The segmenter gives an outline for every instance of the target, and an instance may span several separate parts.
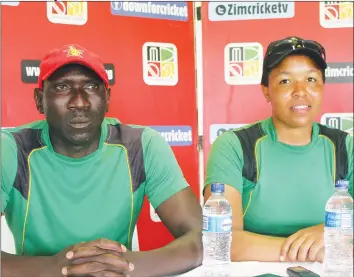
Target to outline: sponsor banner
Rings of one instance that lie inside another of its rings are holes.
[[[328,63],[328,67],[327,67],[325,72],[326,78],[326,83],[353,83],[354,72],[353,71],[353,62],[337,62],[335,63]]]
[[[40,66],[40,60],[22,60],[21,63],[21,79],[23,83],[31,84],[36,83],[37,83],[39,74],[40,73],[40,69],[39,64]],[[110,63],[105,63],[104,66],[106,70],[108,76],[109,84],[111,85],[115,84],[115,74],[114,65]]]
[[[21,79],[23,83],[37,83],[40,70],[39,66],[40,64],[40,60],[22,60],[21,63]]]
[[[216,1],[214,2],[209,2],[208,9],[208,15],[210,21],[225,21],[248,20],[263,19],[286,18],[290,18],[294,17],[295,11],[295,5],[294,1],[280,2],[272,2],[268,1],[262,2],[222,2]]]
[[[113,15],[138,17],[149,18],[162,19],[182,21],[188,21],[188,7],[187,2],[183,2],[147,1],[111,1],[111,12]]]
[[[219,136],[224,132],[230,130],[240,128],[249,124],[213,124],[211,125],[210,126],[209,136],[210,138],[210,144],[212,144],[216,139]]]
[[[153,222],[161,222],[161,220],[155,210],[152,206],[153,205],[149,204],[150,208],[150,217]]]
[[[143,46],[143,77],[144,81],[147,85],[156,86],[175,86],[178,82],[178,64],[177,49],[175,45],[170,43],[150,42],[146,42]]]
[[[56,1],[54,2],[47,2],[47,17],[50,22],[57,24],[79,25],[83,25],[87,22],[88,18],[88,6],[86,1]]]
[[[224,51],[224,68],[225,82],[230,85],[238,85],[255,84],[259,84],[261,80],[262,74],[263,48],[261,44],[257,42],[251,42],[249,43],[230,43],[225,46]]]
[[[354,26],[353,21],[353,7],[354,5],[352,1],[323,1],[319,3],[320,7],[320,25],[325,28],[349,28]]]
[[[171,146],[188,146],[192,145],[192,141],[193,139],[192,134],[192,130],[191,126],[148,126],[151,128],[159,132],[161,135],[166,141]]]
[[[11,6],[17,6],[21,3],[18,1],[6,1],[2,2],[1,0],[0,4],[2,5]]]
[[[326,113],[322,115],[321,120],[321,124],[347,132],[352,136],[353,136],[353,128],[354,123],[353,119],[354,115],[353,113]]]

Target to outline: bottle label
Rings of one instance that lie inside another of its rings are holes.
[[[205,216],[204,214],[203,219],[203,231],[208,232],[227,233],[232,231],[232,216],[230,215],[217,215]]]
[[[329,212],[325,212],[325,227],[333,228],[337,228],[348,229],[353,228],[353,214],[351,213],[341,213]]]
[[[353,227],[353,214],[351,213],[342,213],[341,220],[341,228],[346,229],[354,228]]]

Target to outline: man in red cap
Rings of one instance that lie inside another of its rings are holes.
[[[66,45],[47,54],[41,62],[38,86],[35,90],[36,109],[47,119],[16,128],[3,130],[1,134],[2,176],[2,211],[13,234],[18,255],[12,255],[2,252],[2,276],[6,277],[109,276],[163,276],[181,273],[200,265],[202,257],[201,228],[202,224],[200,205],[185,179],[169,146],[157,132],[144,126],[126,125],[113,118],[106,118],[110,100],[110,92],[107,75],[102,62],[97,55],[78,45]],[[141,252],[131,251],[133,233],[145,195],[176,239],[165,247],[151,251]]]

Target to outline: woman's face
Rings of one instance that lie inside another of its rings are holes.
[[[316,115],[320,112],[323,94],[324,84],[321,71],[313,60],[307,56],[299,55],[293,55],[286,58],[276,67],[270,72],[268,87],[262,86],[262,90],[265,98],[271,102],[274,117],[286,125],[293,128],[304,127],[312,123]]]

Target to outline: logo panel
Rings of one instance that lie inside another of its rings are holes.
[[[20,1],[1,1],[0,3],[1,5],[12,6],[18,6],[20,3]]]
[[[189,126],[148,126],[151,128],[155,130],[160,133],[160,134],[166,141],[170,146],[188,146],[192,145],[193,138],[192,133],[192,128]]]
[[[353,21],[353,7],[354,5],[352,1],[324,1],[319,3],[320,5],[320,25],[325,28],[343,28],[347,27],[349,28],[354,26]]]
[[[147,85],[164,86],[175,86],[178,82],[178,66],[177,49],[175,45],[170,43],[147,42],[143,46],[143,77],[144,81]]]
[[[226,131],[234,129],[237,129],[245,126],[249,124],[212,124],[211,126],[210,124],[209,136],[210,140],[210,144],[214,144],[213,143],[216,139],[219,136]]]
[[[174,2],[140,1],[111,1],[111,12],[113,15],[138,17],[149,18],[162,19],[182,21],[188,21],[188,7],[187,2]]]
[[[210,21],[225,21],[248,20],[266,19],[283,18],[290,18],[294,17],[295,13],[295,5],[294,1],[273,2],[271,1],[255,2],[251,1],[247,2],[243,1],[224,2],[216,1],[210,1],[208,5],[208,16]]]
[[[224,70],[225,80],[228,85],[234,85],[259,84],[261,80],[262,72],[263,48],[261,44],[257,42],[252,43],[231,43],[226,45],[224,51]]]
[[[325,71],[326,79],[326,83],[353,83],[354,71],[353,66],[353,62],[338,62],[334,63],[328,63],[328,66]]]
[[[354,122],[353,120],[354,114],[352,113],[325,113],[321,118],[321,124],[326,125],[333,128],[339,129],[348,133],[352,136],[353,136],[353,127]]]
[[[47,2],[47,17],[50,22],[57,24],[79,25],[83,25],[87,22],[88,18],[88,10],[86,1],[56,1],[54,2]]]

